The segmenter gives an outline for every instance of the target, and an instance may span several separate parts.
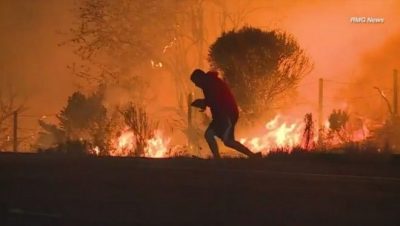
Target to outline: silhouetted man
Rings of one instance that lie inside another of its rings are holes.
[[[209,106],[212,116],[212,121],[207,129],[205,133],[205,138],[213,154],[214,158],[220,158],[218,146],[214,137],[217,136],[222,140],[225,146],[232,148],[250,157],[260,157],[261,153],[256,154],[252,152],[246,147],[239,142],[235,140],[234,132],[239,114],[236,102],[229,88],[225,82],[218,77],[218,73],[210,71],[206,73],[200,69],[196,69],[191,75],[191,80],[195,85],[203,90],[204,98],[193,101],[192,106],[202,109],[203,112]]]

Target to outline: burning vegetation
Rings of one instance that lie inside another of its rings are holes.
[[[171,139],[163,130],[158,127],[158,122],[152,120],[144,107],[131,102],[121,107],[116,108],[110,115],[101,100],[103,92],[99,91],[88,97],[78,92],[74,93],[69,99],[68,104],[58,115],[60,121],[59,125],[48,124],[43,121],[39,122],[45,132],[42,132],[37,144],[39,148],[55,152],[89,154],[96,155],[123,156],[159,158],[182,156],[191,156],[193,149],[188,145],[180,145],[172,144]],[[266,122],[262,128],[248,137],[240,137],[240,142],[246,145],[254,152],[260,152],[264,155],[277,151],[290,153],[294,150],[313,151],[340,148],[350,144],[362,146],[368,145],[371,138],[366,122],[359,118],[353,118],[344,110],[335,110],[330,114],[329,119],[318,132],[315,127],[312,113],[306,114],[302,120],[298,120],[279,114],[272,119]],[[395,122],[385,125],[391,129],[380,128],[378,132],[391,131],[390,135],[381,134],[374,137],[389,138],[396,136]],[[393,141],[392,145],[397,145]]]

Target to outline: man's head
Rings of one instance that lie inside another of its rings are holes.
[[[207,83],[209,83],[215,79],[218,79],[218,72],[216,71],[209,71],[206,73],[203,71],[199,69],[195,69],[191,75],[191,79],[192,81],[197,87],[202,88],[206,87],[207,85]]]
[[[202,88],[204,86],[205,74],[206,76],[205,72],[199,69],[197,69],[193,71],[191,75],[191,81],[198,87]]]

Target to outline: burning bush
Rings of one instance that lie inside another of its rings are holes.
[[[135,106],[132,102],[128,104],[120,111],[124,119],[125,123],[133,134],[135,139],[134,138],[135,146],[135,150],[133,154],[135,156],[144,156],[145,152],[145,149],[148,145],[147,141],[153,139],[155,135],[155,131],[157,127],[157,123],[150,120],[147,113],[143,107]]]

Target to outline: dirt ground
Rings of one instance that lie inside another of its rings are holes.
[[[292,225],[400,225],[400,158],[396,156],[372,157],[359,160],[344,158],[340,156],[321,156],[290,158],[271,158],[255,160],[237,159],[226,159],[219,161],[186,158],[166,159],[117,158],[97,157],[78,157],[51,155],[0,153],[0,225],[8,226],[21,225],[70,225],[74,226],[105,225]]]

